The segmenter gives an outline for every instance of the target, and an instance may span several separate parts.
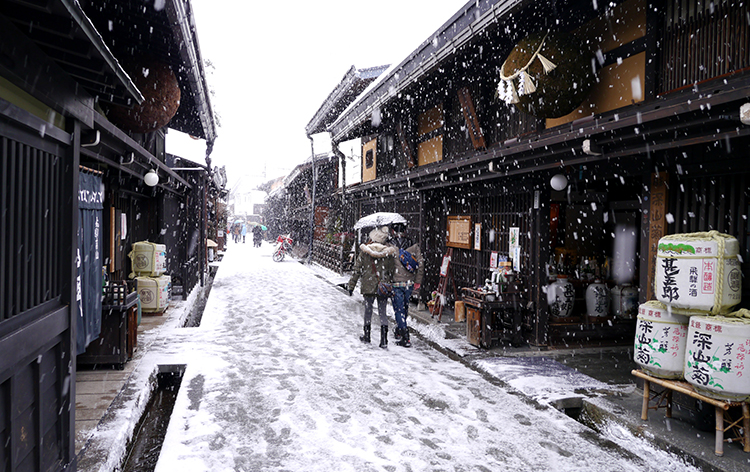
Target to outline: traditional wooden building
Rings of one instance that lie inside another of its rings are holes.
[[[283,180],[283,184],[270,191],[266,199],[263,218],[270,231],[269,237],[274,239],[281,234],[290,234],[296,246],[308,248],[311,243],[311,233],[314,227],[314,239],[323,240],[330,230],[333,220],[329,220],[329,215],[332,211],[332,205],[337,211],[341,204],[334,197],[338,182],[338,158],[331,153],[321,153],[312,158],[297,166]]]
[[[333,270],[341,272],[348,265],[353,238],[346,224],[352,217],[351,207],[346,203],[346,158],[338,149],[334,148],[335,154],[329,157],[332,161],[317,175],[325,175],[327,181],[332,175],[336,179],[333,183],[333,187],[326,185],[323,204],[316,204],[315,221],[315,238],[313,246],[313,260]],[[359,69],[353,66],[348,70],[342,79],[321,105],[305,128],[308,137],[326,132],[328,128],[359,95],[389,67],[388,65]],[[340,189],[336,192],[336,185],[340,185]]]
[[[128,255],[135,241],[164,242],[172,230],[191,235],[196,227],[200,237],[179,242],[190,251],[205,252],[205,217],[195,212],[177,217],[174,208],[206,206],[206,186],[184,173],[172,170],[165,152],[166,125],[207,141],[207,174],[212,173],[209,155],[216,135],[190,3],[179,0],[145,3],[138,1],[99,2],[64,0],[21,1],[1,0],[0,13],[0,463],[6,471],[75,470],[75,380],[77,355],[96,337],[110,311],[102,310],[102,287],[104,279],[125,285],[132,269]],[[169,270],[179,272],[183,260],[171,259]]]
[[[737,237],[744,262],[750,260],[748,200],[750,113],[750,31],[748,3],[736,0],[704,1],[633,0],[606,2],[579,0],[488,0],[468,3],[401,62],[387,71],[328,127],[334,145],[355,138],[362,138],[362,184],[346,191],[356,217],[376,211],[396,211],[408,218],[412,235],[419,238],[427,258],[423,298],[439,286],[443,257],[451,251],[450,274],[458,288],[483,286],[497,261],[509,259],[515,269],[513,315],[493,313],[483,344],[498,341],[505,330],[540,348],[633,342],[634,319],[622,316],[589,317],[584,300],[589,271],[604,279],[610,288],[627,281],[639,288],[639,301],[651,300],[656,242],[665,234],[715,230]],[[569,317],[557,318],[550,315],[546,288],[556,272],[566,272],[575,282],[575,309]],[[750,304],[749,270],[743,262],[743,307]],[[446,291],[449,304],[455,296],[450,289]]]

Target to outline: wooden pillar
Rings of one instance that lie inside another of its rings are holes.
[[[668,211],[668,173],[660,172],[651,175],[647,184],[648,192],[643,200],[642,239],[642,248],[641,265],[644,270],[640,270],[640,281],[641,289],[640,302],[656,299],[653,288],[656,266],[656,257],[659,239],[665,235],[667,231],[666,215]]]
[[[547,346],[549,341],[549,315],[546,294],[542,289],[547,283],[545,265],[550,259],[550,204],[551,198],[549,186],[543,182],[533,190],[532,201],[532,235],[530,247],[531,253],[530,268],[530,295],[535,315],[534,329],[530,343],[536,346]]]

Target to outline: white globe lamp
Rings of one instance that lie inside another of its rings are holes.
[[[551,178],[550,182],[551,188],[557,191],[560,191],[565,189],[568,183],[567,177],[563,174],[556,174]]]
[[[158,184],[159,180],[159,176],[158,175],[154,169],[150,169],[144,176],[144,183],[148,186],[152,187]]]

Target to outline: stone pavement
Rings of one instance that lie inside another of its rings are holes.
[[[750,453],[744,452],[740,442],[725,444],[723,457],[714,455],[715,439],[712,406],[707,426],[705,418],[697,414],[692,399],[674,394],[673,418],[665,418],[664,409],[656,411],[651,410],[647,421],[641,420],[643,382],[630,373],[639,366],[633,361],[633,346],[543,350],[528,346],[514,347],[508,344],[482,349],[469,345],[466,335],[466,322],[454,322],[454,313],[448,308],[444,309],[440,324],[429,312],[412,304],[409,310],[411,330],[421,337],[426,332],[426,339],[454,359],[491,376],[500,383],[511,389],[518,374],[516,368],[506,377],[499,371],[488,372],[482,367],[495,360],[521,368],[525,372],[538,375],[538,370],[528,366],[543,363],[546,375],[553,376],[570,369],[610,386],[593,390],[583,386],[566,390],[562,396],[551,404],[599,432],[616,436],[620,434],[618,428],[668,451],[676,453],[706,471],[745,472],[750,471]],[[349,279],[321,268],[316,268],[318,275],[336,286]],[[430,327],[439,326],[444,333],[444,340],[431,336]],[[530,394],[521,390],[521,394]]]
[[[499,346],[488,349],[475,348],[466,341],[465,323],[453,321],[453,313],[446,311],[440,324],[427,312],[412,305],[410,311],[412,332],[452,358],[480,372],[509,389],[525,396],[524,387],[516,387],[519,376],[516,370],[488,370],[487,366],[499,363],[536,369],[534,375],[547,373],[574,378],[570,373],[583,374],[574,380],[587,383],[589,378],[603,383],[609,387],[592,390],[589,386],[571,389],[572,395],[566,394],[549,403],[608,437],[636,436],[686,458],[701,469],[730,472],[750,470],[750,453],[744,453],[740,444],[726,444],[724,457],[714,456],[714,431],[701,431],[696,426],[699,419],[691,409],[675,404],[673,418],[667,419],[662,411],[650,412],[648,422],[640,419],[642,396],[640,385],[630,373],[635,366],[632,360],[632,347],[553,350],[542,351],[528,347]],[[99,422],[104,422],[126,403],[127,392],[135,390],[130,375],[140,355],[121,370],[80,371],[76,383],[77,447],[79,470],[116,470],[100,466],[102,446],[91,445],[97,442],[94,429]],[[174,304],[167,316],[145,318],[139,332],[156,332],[163,323],[180,323],[191,310],[196,299]],[[349,279],[312,264],[311,269],[320,278],[337,286]],[[149,349],[147,342],[139,346],[140,351]],[[404,349],[392,344],[388,349]]]

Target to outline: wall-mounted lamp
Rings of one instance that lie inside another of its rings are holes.
[[[567,187],[568,181],[567,177],[563,174],[555,174],[550,180],[550,185],[554,190],[558,191],[562,191]]]
[[[740,120],[742,124],[746,125],[750,125],[750,103],[745,103],[747,104],[743,104],[740,108]]]
[[[151,169],[144,175],[143,179],[145,184],[148,186],[152,187],[157,185],[159,181],[159,177],[155,170]]]

